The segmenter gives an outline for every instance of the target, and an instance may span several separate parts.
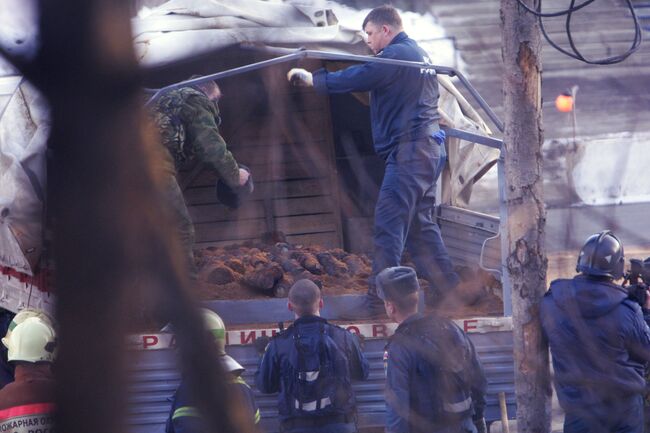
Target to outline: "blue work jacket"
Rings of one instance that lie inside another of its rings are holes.
[[[425,340],[405,332],[407,327],[419,327],[426,329],[432,319],[419,313],[411,316],[399,325],[386,347],[384,356],[386,372],[386,398],[387,402],[386,425],[386,433],[411,433],[445,431],[464,431],[460,426],[465,422],[484,417],[485,397],[487,383],[482,366],[472,343],[463,331],[450,321],[449,325],[455,327],[456,335],[463,335],[459,338],[451,339],[462,345],[461,350],[468,354],[465,373],[469,387],[468,391],[471,396],[471,407],[464,416],[450,421],[443,421],[443,415],[435,409],[440,407],[442,396],[435,394],[441,391],[441,372],[429,367],[430,363],[441,359],[443,350],[455,350],[450,347],[428,346]],[[445,319],[435,318],[440,321]]]
[[[607,280],[597,279],[579,275],[572,279],[560,279],[553,281],[541,304],[541,317],[543,330],[549,343],[553,360],[555,386],[559,401],[566,411],[588,407],[594,410],[601,404],[606,412],[608,399],[622,399],[642,394],[646,387],[643,370],[650,359],[650,330],[644,320],[640,306],[635,302],[628,299],[627,291]]]
[[[370,92],[370,103],[372,130],[375,152],[385,160],[400,142],[424,137],[435,134],[438,130],[438,101],[439,95],[437,78],[434,70],[367,62],[334,72],[328,72],[324,69],[319,69],[313,73],[314,88],[321,93]],[[404,32],[400,32],[376,57],[380,58],[431,63],[427,53]]]
[[[292,363],[292,355],[295,351],[294,336],[299,325],[303,330],[313,328],[314,332],[319,332],[320,324],[324,324],[329,335],[340,349],[345,352],[349,362],[350,380],[364,380],[368,377],[369,369],[369,364],[359,345],[358,338],[350,332],[338,326],[330,324],[324,319],[318,316],[308,315],[298,319],[289,328],[272,338],[264,353],[258,370],[255,375],[255,385],[261,393],[272,393],[279,392],[278,401],[280,420],[284,421],[294,418],[291,414],[295,396],[290,395],[295,388],[296,375]],[[350,407],[346,408],[348,413],[355,413],[354,400]]]

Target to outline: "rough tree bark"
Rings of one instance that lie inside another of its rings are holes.
[[[18,68],[32,84],[42,92],[50,105],[52,126],[48,145],[51,156],[48,165],[48,206],[52,214],[54,255],[57,275],[57,319],[59,323],[59,349],[57,363],[57,430],[68,433],[112,433],[125,431],[125,324],[138,290],[156,291],[163,317],[172,321],[175,327],[185,376],[195,393],[198,403],[213,431],[251,431],[250,425],[237,424],[238,410],[230,410],[226,385],[218,363],[216,350],[189,295],[187,273],[174,232],[166,221],[152,163],[156,147],[153,134],[146,134],[139,79],[141,75],[133,51],[130,28],[129,2],[113,0],[70,0],[65,2],[39,1],[39,49],[33,57],[25,58],[0,47],[0,53]]]
[[[505,129],[504,133],[505,151],[506,202],[508,219],[506,241],[508,248],[507,270],[512,288],[513,328],[517,414],[517,428],[520,433],[535,432],[550,432],[550,397],[551,393],[548,348],[542,334],[539,313],[539,303],[546,289],[545,285],[547,262],[544,246],[545,212],[541,171],[541,148],[543,141],[541,121],[541,46],[539,26],[536,17],[519,6],[517,0],[501,0],[502,39],[502,55],[504,63],[503,87],[505,114]],[[534,8],[534,0],[522,0]]]

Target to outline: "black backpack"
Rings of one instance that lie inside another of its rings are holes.
[[[290,358],[293,374],[288,395],[293,401],[288,403],[290,416],[301,417],[317,417],[344,414],[350,413],[354,406],[349,367],[349,361],[345,348],[341,348],[334,340],[331,335],[334,326],[322,322],[295,325],[293,336],[294,344]]]
[[[472,351],[465,334],[457,325],[450,320],[434,317],[427,317],[405,327],[401,334],[411,337],[409,346],[416,352],[421,365],[428,370],[428,374],[423,374],[423,380],[427,381],[425,388],[430,392],[428,400],[433,403],[432,414],[434,419],[445,421],[460,420],[472,415],[473,408],[471,395],[472,385],[471,381]]]

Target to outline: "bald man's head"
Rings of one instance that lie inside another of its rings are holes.
[[[294,283],[290,290],[288,295],[290,307],[299,317],[301,316],[313,314],[318,314],[320,309],[321,293],[319,288],[313,281],[306,279],[302,279]]]

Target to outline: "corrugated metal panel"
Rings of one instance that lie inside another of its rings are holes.
[[[478,263],[484,241],[488,238],[494,237],[499,232],[499,218],[488,215],[450,206],[441,206],[439,210],[438,221],[444,241],[453,262],[460,265],[474,266]],[[500,269],[501,264],[500,249],[500,243],[498,238],[487,242],[483,254],[483,266],[494,269]]]
[[[143,433],[163,432],[170,405],[169,399],[173,394],[180,380],[172,350],[132,352],[132,382],[130,386],[130,424],[132,432]],[[516,416],[514,390],[514,365],[512,355],[512,335],[509,331],[483,334],[470,334],[485,368],[489,380],[488,389],[486,418],[491,421],[500,419],[498,397],[498,392],[505,392],[508,405],[508,413],[511,420]],[[360,426],[381,426],[384,422],[385,404],[383,394],[384,386],[383,351],[385,339],[367,340],[364,349],[371,365],[370,376],[367,381],[354,384],[357,400]],[[248,384],[254,387],[253,375],[257,368],[259,359],[252,346],[230,346],[228,352],[246,368],[244,377]],[[276,395],[263,395],[255,391],[258,404],[261,410],[263,430],[269,432],[277,431]]]

